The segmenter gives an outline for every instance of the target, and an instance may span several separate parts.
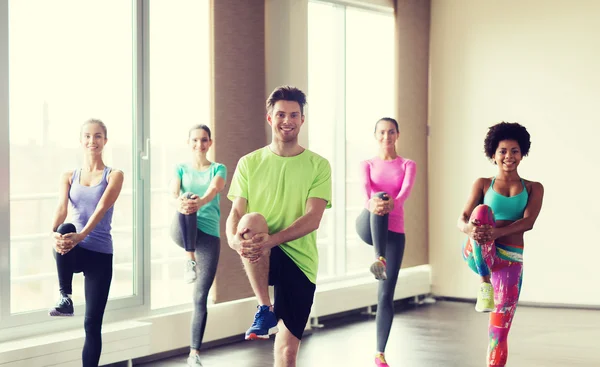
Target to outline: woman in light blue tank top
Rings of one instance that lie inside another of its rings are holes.
[[[188,366],[201,366],[199,354],[207,319],[207,309],[208,293],[215,277],[220,253],[220,193],[225,185],[227,172],[225,165],[209,161],[206,156],[212,144],[211,131],[206,125],[196,125],[189,130],[188,137],[188,144],[192,154],[191,162],[177,165],[171,181],[170,188],[173,203],[176,209],[175,217],[171,227],[171,236],[174,242],[185,250],[187,260],[184,272],[184,280],[188,283],[195,283],[193,300],[194,308],[191,324],[191,333],[190,354],[188,358]]]
[[[84,166],[61,175],[58,206],[52,225],[55,240],[54,253],[56,261],[60,294],[59,300],[55,306],[49,310],[49,316],[74,316],[73,302],[71,298],[73,273],[83,272],[85,279],[85,314],[84,327],[86,336],[82,354],[82,367],[97,367],[100,358],[102,345],[101,332],[103,318],[112,279],[113,249],[111,226],[113,207],[120,193],[124,179],[123,172],[105,166],[102,157],[102,152],[107,140],[107,128],[101,120],[88,120],[81,127],[81,144],[84,151]],[[63,223],[67,217],[69,202],[72,206],[72,223]]]
[[[540,183],[522,179],[517,170],[522,159],[530,152],[530,135],[524,127],[517,123],[503,122],[490,127],[484,142],[486,156],[497,166],[498,171],[495,177],[477,179],[473,186],[465,208],[458,221],[458,228],[468,236],[463,248],[463,257],[469,266],[482,279],[475,309],[480,312],[490,312],[489,330],[488,365],[496,367],[505,366],[508,358],[508,335],[516,308],[522,284],[524,233],[532,229],[541,210],[544,190]]]

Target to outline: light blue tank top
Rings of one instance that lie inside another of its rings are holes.
[[[98,204],[108,185],[107,175],[111,172],[111,168],[105,167],[102,178],[98,184],[93,186],[84,186],[80,184],[80,178],[81,168],[73,171],[71,187],[69,193],[69,198],[73,208],[73,214],[72,221],[76,228],[78,233],[82,231],[91,216],[94,212]],[[111,233],[111,225],[114,206],[109,208],[101,220],[87,237],[77,245],[88,250],[102,253],[113,254],[113,243]]]
[[[496,192],[493,188],[495,180],[495,176],[486,192],[484,198],[483,203],[491,208],[494,214],[496,220],[505,220],[514,221],[523,218],[525,209],[528,202],[528,194],[526,186],[523,180],[521,179],[523,190],[518,194],[511,197],[507,197]]]

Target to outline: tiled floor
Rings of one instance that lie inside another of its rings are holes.
[[[487,344],[487,315],[475,313],[472,303],[439,302],[435,304],[405,309],[396,314],[386,353],[391,367],[486,367],[485,359]],[[509,340],[510,344],[508,367],[600,367],[600,311],[552,309],[520,307],[517,311]],[[374,316],[352,315],[339,320],[324,322],[325,328],[316,330],[303,340],[298,360],[298,367],[327,367],[331,366],[364,367],[373,366],[373,354],[375,346],[375,329]],[[242,342],[205,350],[202,354],[202,360],[205,367],[262,367],[273,366],[272,342]],[[148,364],[142,366],[163,367],[186,366],[186,355]]]

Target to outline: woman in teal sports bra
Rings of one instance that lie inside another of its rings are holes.
[[[458,222],[458,228],[468,236],[463,248],[463,257],[471,269],[482,278],[475,309],[480,312],[490,312],[488,358],[488,367],[505,367],[508,354],[507,339],[520,293],[522,281],[523,265],[524,232],[531,230],[541,210],[544,190],[541,183],[522,179],[519,175],[517,169],[523,157],[529,153],[531,143],[530,136],[525,127],[517,123],[503,122],[490,127],[484,142],[485,155],[499,168],[495,177],[477,179],[473,185],[467,202]]]

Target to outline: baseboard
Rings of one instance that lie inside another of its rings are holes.
[[[525,301],[519,301],[518,305],[522,307],[545,308],[560,309],[583,310],[600,311],[600,305],[583,305],[579,304],[557,303],[548,303]],[[473,298],[452,297],[444,296],[433,296],[440,301],[445,301],[467,303],[475,303],[477,299]]]

